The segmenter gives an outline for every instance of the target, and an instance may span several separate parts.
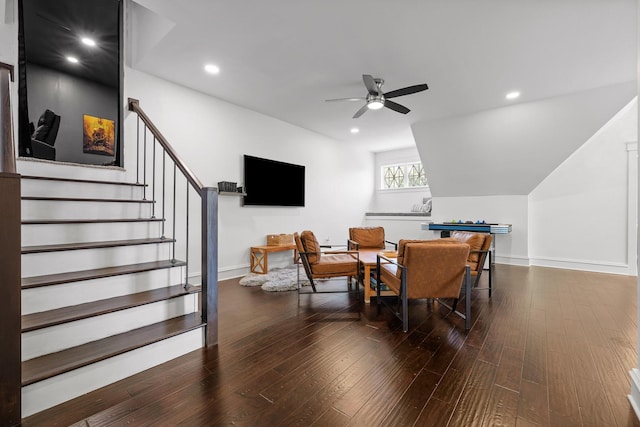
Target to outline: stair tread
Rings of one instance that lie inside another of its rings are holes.
[[[26,386],[106,359],[183,333],[204,326],[200,313],[192,313],[130,331],[78,346],[42,356],[22,362],[22,386]]]
[[[33,313],[21,316],[22,332],[28,332],[53,326],[114,312],[134,307],[170,299],[199,292],[201,287],[192,286],[187,291],[182,284],[166,287],[85,303],[41,312]]]
[[[95,269],[54,274],[28,277],[22,277],[22,289],[27,289],[79,281],[143,272],[167,268],[180,267],[186,265],[185,261],[176,260],[173,262],[170,260],[162,260],[142,263],[125,265]]]
[[[145,204],[152,203],[156,203],[152,200],[129,199],[109,198],[91,198],[69,197],[60,197],[38,196],[22,196],[21,199],[24,200],[45,201],[49,201],[86,202],[108,202],[131,203],[141,203]]]
[[[161,218],[118,218],[116,219],[39,219],[23,220],[21,223],[24,225],[49,224],[69,224],[92,223],[116,223],[139,222],[160,222],[165,220]]]
[[[119,185],[139,187],[144,187],[148,184],[127,182],[113,181],[94,180],[80,179],[69,178],[49,177],[37,176],[29,175],[22,175],[21,178],[24,179],[42,180],[61,181],[67,182],[86,183],[96,184],[113,185]]]
[[[140,239],[118,240],[109,241],[89,242],[58,244],[47,245],[25,246],[21,247],[21,254],[27,254],[60,251],[72,250],[93,249],[114,247],[123,246],[128,246],[161,243],[171,243],[175,241],[173,238],[164,238],[146,238]]]

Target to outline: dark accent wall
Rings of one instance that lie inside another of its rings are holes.
[[[114,120],[116,124],[116,136],[118,132],[118,93],[117,89],[100,84],[31,63],[27,63],[27,75],[29,119],[36,127],[39,116],[48,108],[61,116],[59,132],[55,142],[56,156],[56,161],[100,165],[109,163],[114,160],[114,156],[106,156],[87,153],[83,153],[83,114]]]

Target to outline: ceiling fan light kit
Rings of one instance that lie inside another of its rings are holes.
[[[367,102],[367,107],[372,110],[376,110],[380,109],[384,107],[384,98],[380,97],[380,99],[373,99]]]
[[[352,101],[365,100],[366,104],[354,114],[353,118],[358,118],[368,110],[377,110],[386,107],[397,112],[404,114],[411,112],[409,108],[389,100],[391,98],[407,95],[423,91],[428,89],[428,84],[420,84],[399,89],[389,92],[385,94],[382,90],[382,85],[384,84],[384,80],[380,78],[374,78],[370,75],[362,75],[363,81],[368,92],[366,98],[348,98],[330,99],[325,101]]]

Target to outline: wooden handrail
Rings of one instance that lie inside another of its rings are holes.
[[[200,196],[204,187],[200,181],[168,142],[158,129],[140,107],[138,99],[129,98],[128,101],[129,111],[135,112],[142,120],[155,137],[159,144],[164,148],[166,152],[176,165],[182,172],[186,178]]]
[[[15,150],[13,136],[12,115],[10,99],[10,81],[13,81],[13,66],[0,62],[0,155],[0,172],[11,173],[16,173]]]

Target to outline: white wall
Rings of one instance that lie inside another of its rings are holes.
[[[430,188],[412,189],[386,190],[380,189],[381,177],[381,166],[384,165],[415,162],[421,161],[420,156],[416,147],[401,149],[375,153],[375,175],[372,185],[376,188],[373,206],[373,212],[410,212],[413,205],[422,203],[423,197],[431,197]]]
[[[531,235],[529,245],[532,264],[538,265],[636,275],[635,256],[630,257],[629,239],[634,237],[635,231],[635,207],[629,202],[630,186],[630,177],[637,173],[637,145],[628,152],[627,142],[637,141],[637,101],[634,100],[611,120],[536,187],[529,197]]]
[[[514,195],[510,196],[446,197],[433,197],[432,219],[435,223],[454,220],[471,221],[475,222],[484,220],[490,223],[512,224],[512,233],[495,236],[495,254],[497,263],[502,263],[520,265],[529,265],[528,244],[529,233],[528,228],[528,203],[527,196]],[[425,231],[426,238],[432,238],[439,237],[439,232],[431,231]]]
[[[220,181],[234,181],[243,184],[243,153],[306,166],[306,206],[302,208],[241,206],[241,198],[220,196],[219,201],[219,265],[222,277],[245,273],[249,264],[249,246],[266,244],[266,234],[298,232],[307,229],[314,231],[321,242],[346,242],[349,226],[360,225],[365,211],[370,209],[373,195],[372,178],[374,171],[374,158],[372,153],[348,147],[344,144],[292,125],[168,82],[127,67],[125,71],[125,97],[139,98],[141,106],[205,186],[215,186]],[[125,120],[125,165],[135,179],[135,114],[127,113]],[[193,237],[191,247],[200,243]]]

